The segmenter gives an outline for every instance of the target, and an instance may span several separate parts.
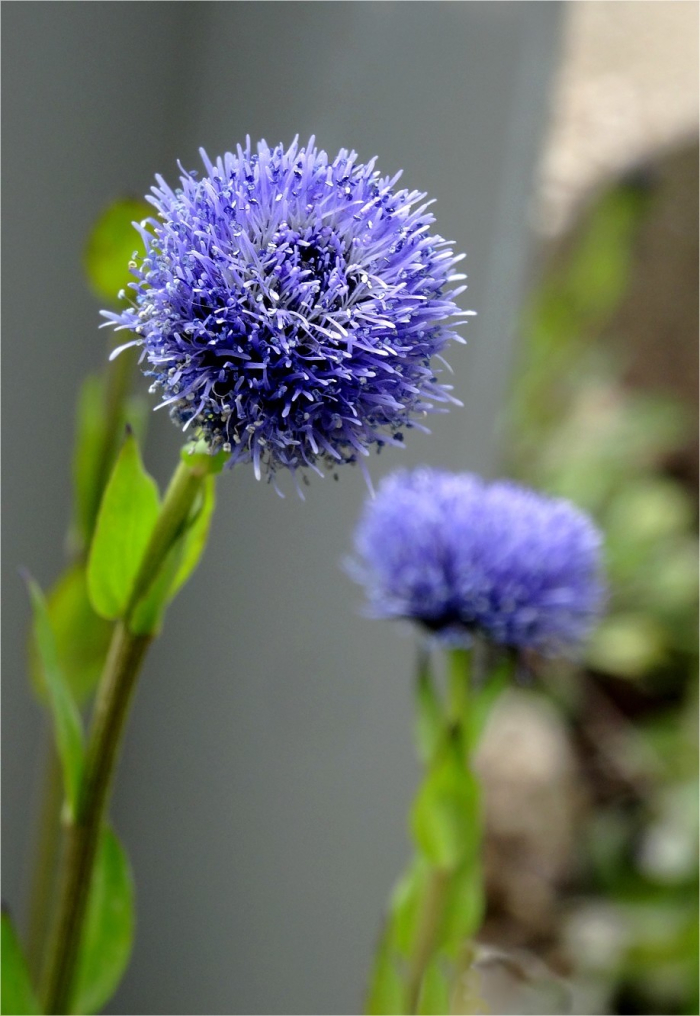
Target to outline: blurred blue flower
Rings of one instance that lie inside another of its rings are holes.
[[[411,618],[423,624],[442,641],[454,645],[469,645],[475,633],[507,647],[535,649],[547,655],[570,654],[580,645],[601,612],[604,590],[601,574],[601,536],[587,516],[565,500],[548,498],[508,481],[488,483],[470,474],[457,475],[422,467],[412,472],[400,471],[383,480],[376,499],[367,502],[355,535],[356,557],[350,565],[354,577],[364,585],[374,616]]]
[[[138,224],[147,254],[134,268],[135,303],[122,313],[102,312],[112,325],[137,334],[132,344],[143,345],[144,372],[154,379],[152,390],[160,390],[175,422],[205,439],[213,451],[226,450],[232,463],[252,460],[258,478],[263,470],[353,462],[371,446],[402,442],[402,432],[437,402],[456,401],[436,378],[429,362],[455,335],[455,319],[464,316],[453,300],[466,287],[450,288],[465,276],[453,273],[458,258],[447,241],[429,231],[434,220],[421,192],[393,189],[399,175],[388,179],[344,149],[332,160],[311,141],[307,147],[271,148],[263,141],[212,162],[200,151],[207,172],[200,178],[182,169],[181,186],[173,191],[160,176],[150,198],[160,217]]]

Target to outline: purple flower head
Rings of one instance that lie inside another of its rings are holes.
[[[601,536],[587,516],[565,500],[548,498],[508,481],[486,482],[471,474],[457,475],[422,467],[411,472],[400,471],[383,480],[376,498],[366,505],[355,535],[356,560],[350,566],[355,577],[364,585],[374,616],[409,618],[418,621],[445,643],[469,645],[474,633],[507,647],[535,649],[547,655],[574,653],[590,630],[602,608],[604,588],[601,576]]]
[[[150,198],[159,215],[139,225],[147,253],[134,270],[135,305],[121,313],[102,312],[112,325],[135,332],[145,369],[177,424],[206,441],[212,451],[230,451],[230,463],[253,460],[256,475],[277,469],[353,462],[372,445],[401,444],[403,429],[439,402],[456,401],[436,378],[429,361],[455,337],[454,319],[463,316],[453,300],[465,287],[454,288],[456,257],[449,243],[430,231],[434,220],[421,192],[394,189],[398,177],[385,177],[344,149],[332,160],[310,140],[307,147],[271,148],[263,141],[211,162],[202,150],[205,175],[184,172],[175,191],[159,176]]]

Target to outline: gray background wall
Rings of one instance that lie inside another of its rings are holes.
[[[557,43],[558,3],[67,3],[6,3],[3,13],[4,158],[3,629],[3,739],[4,895],[18,913],[25,906],[33,816],[40,781],[43,721],[24,684],[24,648],[29,609],[16,568],[23,563],[47,586],[60,570],[70,494],[68,469],[75,397],[82,374],[100,367],[105,351],[95,304],[83,285],[80,261],[85,234],[104,205],[123,192],[145,193],[157,170],[173,182],[178,158],[195,167],[200,144],[216,155],[249,134],[274,142],[315,133],[323,148],[355,147],[364,159],[378,153],[384,173],[404,167],[404,182],[437,198],[438,229],[468,251],[469,290],[461,302],[480,314],[466,329],[469,346],[451,351],[456,390],[466,407],[432,421],[432,437],[413,435],[406,453],[392,450],[370,463],[374,481],[398,465],[425,462],[489,472],[495,465],[494,421],[505,390],[518,295],[528,253],[526,213]],[[164,636],[149,658],[127,736],[112,813],[135,869],[138,898],[138,937],[132,962],[111,1013],[345,1013],[358,1011],[383,902],[408,853],[404,819],[416,777],[410,733],[413,638],[360,615],[361,596],[339,568],[366,491],[360,472],[346,470],[339,483],[314,481],[305,502],[280,498],[241,468],[220,482],[220,501],[206,560],[170,612]],[[146,463],[162,482],[171,471],[181,439],[164,415],[152,420]]]

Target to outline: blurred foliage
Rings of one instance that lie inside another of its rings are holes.
[[[146,433],[148,406],[144,398],[129,394],[136,358],[133,350],[126,350],[110,364],[106,354],[103,373],[86,377],[81,386],[78,398],[72,471],[73,477],[73,516],[67,539],[69,563],[47,594],[48,611],[55,638],[59,664],[78,703],[81,707],[93,693],[103,666],[112,627],[92,609],[87,591],[86,561],[103,493],[128,424],[142,444]],[[134,218],[141,219],[149,213],[150,206],[140,200],[121,198],[107,207],[93,226],[86,245],[85,264],[87,281],[99,298],[116,307],[120,293],[131,277],[127,262],[142,242],[133,225]],[[29,670],[34,690],[40,700],[45,701],[44,677],[35,645],[31,642],[29,648]]]
[[[1,960],[2,975],[1,1008],[3,1016],[32,1016],[41,1012],[33,987],[20,942],[8,913],[3,910],[2,917],[2,937]]]
[[[698,880],[697,619],[698,557],[696,493],[670,469],[674,454],[692,442],[692,411],[671,394],[630,388],[625,382],[624,342],[615,355],[601,337],[624,299],[636,266],[635,237],[653,205],[653,193],[635,181],[616,184],[593,205],[576,236],[559,255],[532,297],[524,320],[522,358],[508,419],[507,464],[509,473],[549,493],[568,497],[591,513],[605,534],[605,555],[610,594],[607,612],[589,647],[586,677],[572,681],[564,704],[575,743],[578,728],[595,721],[595,766],[588,765],[589,811],[573,905],[561,929],[574,980],[586,985],[587,1012],[636,1013],[698,1013]],[[631,348],[635,335],[621,336]]]
[[[84,265],[86,276],[93,291],[100,299],[112,304],[120,299],[121,291],[126,289],[133,280],[130,264],[142,257],[143,241],[133,226],[136,221],[142,224],[154,213],[152,207],[142,199],[121,198],[108,206],[95,223],[89,235],[84,254]]]
[[[128,425],[141,441],[146,428],[147,404],[143,398],[129,395],[136,358],[133,350],[127,350],[111,363],[105,348],[103,373],[84,379],[78,399],[73,460],[73,515],[66,541],[67,565],[43,598],[38,588],[32,590],[38,638],[28,639],[28,672],[37,699],[53,713],[65,782],[75,798],[77,773],[76,710],[84,710],[90,701],[103,669],[113,626],[94,611],[88,595],[87,561],[102,497]],[[87,240],[84,258],[86,281],[100,301],[114,307],[126,299],[125,289],[133,277],[128,263],[144,245],[132,222],[150,215],[150,206],[142,201],[121,198],[106,208],[94,225]],[[58,752],[51,750],[41,809],[42,814],[29,907],[28,966],[36,981],[43,967],[62,829],[59,813],[62,805],[56,771],[59,764]],[[126,917],[120,930],[117,912],[124,902],[108,883],[101,890],[105,909],[104,933],[95,949],[105,955],[81,972],[81,998],[93,999],[102,992],[107,997],[106,981],[117,982],[126,961]],[[106,860],[98,860],[98,878],[115,880],[108,869],[100,874],[101,867],[109,862],[117,872],[116,845]],[[111,945],[107,940],[111,925],[115,927]],[[87,1001],[81,1011],[89,1011]]]

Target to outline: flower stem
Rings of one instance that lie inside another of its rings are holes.
[[[418,1012],[419,998],[425,971],[435,951],[440,924],[447,899],[451,876],[450,872],[436,868],[431,871],[421,907],[418,930],[414,949],[409,962],[406,991],[407,1013],[414,1014]]]
[[[45,984],[46,1013],[64,1014],[70,1011],[70,1001],[95,858],[118,750],[130,701],[142,661],[151,639],[150,635],[132,635],[124,622],[119,622],[115,630],[95,705],[77,815],[67,826],[64,860],[59,890],[58,908]]]
[[[184,526],[193,504],[208,472],[207,468],[200,465],[191,466],[181,461],[172,477],[164,498],[155,526],[135,580],[131,596],[126,609],[126,618],[127,624],[133,612],[155,578],[168,551]]]
[[[30,893],[28,940],[28,952],[30,965],[36,976],[41,972],[46,937],[48,933],[60,850],[60,811],[62,803],[62,782],[60,764],[53,741],[53,736],[49,730],[47,737],[47,751],[48,761],[37,826],[38,834]],[[120,426],[131,384],[131,376],[136,360],[132,350],[128,350],[106,369],[104,379],[106,392],[101,432],[101,446],[97,454],[97,475],[93,485],[93,499],[87,510],[86,531],[81,533],[79,521],[75,518],[67,539],[71,557],[66,572],[78,564],[84,567],[100,503],[116,454],[122,431]],[[60,587],[62,576],[53,588]]]
[[[447,717],[450,724],[461,727],[467,746],[471,748],[470,729],[470,689],[472,658],[472,650],[457,648],[449,651],[448,658],[448,688]]]
[[[69,1012],[95,859],[124,727],[139,671],[153,636],[149,634],[136,634],[130,630],[130,620],[137,605],[154,580],[170,548],[184,526],[207,471],[206,467],[181,462],[173,475],[138,573],[125,615],[116,625],[97,694],[86,752],[84,772],[76,814],[68,824],[59,892],[58,906],[44,982],[45,1011],[50,1014],[64,1014]]]
[[[445,911],[450,901],[456,877],[463,879],[465,873],[434,866],[429,874],[418,918],[418,927],[406,977],[406,1012],[411,1015],[418,1012],[421,991],[426,970],[439,948],[439,934]],[[454,649],[448,653],[448,675],[444,715],[448,736],[458,735],[464,748],[464,755],[460,765],[465,782],[472,783],[471,760],[474,727],[471,702],[472,650]],[[482,893],[481,863],[477,850],[467,851],[472,895],[480,900]],[[471,802],[469,820],[476,843],[480,840],[481,817],[479,811],[478,793],[468,795]],[[477,929],[464,926],[464,936],[470,936]]]
[[[53,739],[47,736],[47,766],[42,793],[41,808],[38,816],[35,855],[30,893],[27,947],[29,965],[33,976],[37,977],[41,971],[44,946],[50,920],[51,907],[55,888],[55,877],[58,865],[60,824],[60,812],[63,798],[61,769]]]

